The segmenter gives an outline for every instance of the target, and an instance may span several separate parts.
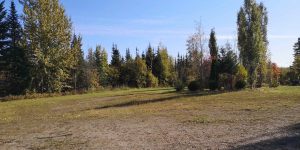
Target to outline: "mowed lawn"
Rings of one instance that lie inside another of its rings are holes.
[[[272,89],[266,88],[225,93],[213,92],[191,93],[186,91],[177,94],[173,88],[135,89],[104,91],[91,94],[13,101],[0,103],[0,149],[281,149],[285,148],[294,149],[300,149],[300,87],[280,87]]]

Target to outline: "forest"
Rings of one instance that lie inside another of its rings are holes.
[[[174,87],[179,91],[187,87],[192,91],[208,89],[213,90],[228,90],[248,88],[259,88],[265,86],[276,87],[281,84],[288,85],[299,85],[300,65],[300,38],[294,46],[294,64],[283,72],[277,64],[273,63],[269,55],[268,43],[268,12],[263,3],[257,3],[252,0],[246,0],[243,7],[241,7],[237,15],[237,51],[228,43],[222,46],[218,45],[217,34],[213,28],[208,39],[203,31],[201,25],[197,25],[195,33],[186,40],[186,55],[172,56],[168,54],[168,48],[161,43],[157,47],[150,44],[145,51],[138,48],[134,50],[126,49],[126,56],[121,56],[117,44],[113,44],[111,49],[112,55],[108,60],[108,50],[100,45],[88,49],[88,54],[84,53],[81,33],[73,33],[72,21],[66,14],[65,10],[58,0],[20,0],[20,4],[24,7],[22,15],[18,14],[15,4],[12,0],[10,8],[4,8],[4,0],[0,5],[0,29],[1,34],[0,43],[0,91],[1,96],[35,93],[54,93],[95,91],[107,88],[131,87],[138,88],[161,87]],[[133,50],[135,54],[131,55]]]

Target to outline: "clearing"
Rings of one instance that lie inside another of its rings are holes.
[[[191,93],[187,92],[177,93],[171,88],[143,89],[115,90],[89,94],[14,101],[0,103],[0,149],[230,149],[234,150],[245,149],[300,149],[300,87],[280,87],[275,89],[264,88],[260,89],[226,93]]]

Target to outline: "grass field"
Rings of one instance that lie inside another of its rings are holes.
[[[0,103],[0,149],[281,149],[285,148],[300,149],[300,87],[281,87],[274,89],[267,88],[226,93],[191,93],[187,92],[177,93],[171,88],[143,89],[115,90],[83,95],[64,96],[60,97],[24,100],[5,102]]]

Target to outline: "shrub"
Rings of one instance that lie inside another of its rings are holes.
[[[177,92],[183,91],[185,87],[184,83],[181,81],[177,81],[175,84],[175,88]]]
[[[209,82],[209,89],[212,91],[216,91],[214,90],[218,89],[218,87],[219,85],[217,81],[212,80],[210,81]]]
[[[235,76],[227,73],[222,73],[224,74],[220,74],[219,77],[219,83],[220,87],[223,87],[225,91],[226,90],[233,90],[234,88],[234,80]]]
[[[238,65],[237,70],[236,76],[237,80],[243,81],[241,80],[247,80],[248,76],[248,72],[247,71],[243,65]]]
[[[277,80],[273,80],[270,85],[271,88],[275,88],[279,86],[280,84]]]
[[[271,87],[277,87],[281,84],[279,84],[279,80],[281,72],[280,68],[278,67],[276,63],[272,63],[272,80],[270,86]]]
[[[158,79],[150,72],[147,73],[147,79],[146,80],[147,84],[146,82],[147,86],[148,87],[153,87],[151,88],[158,87]]]
[[[236,82],[235,87],[236,89],[240,90],[245,88],[247,84],[248,83],[244,80],[240,80]]]
[[[194,81],[190,82],[190,84],[188,85],[188,89],[191,91],[197,91],[201,89],[201,83],[198,81]]]

